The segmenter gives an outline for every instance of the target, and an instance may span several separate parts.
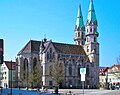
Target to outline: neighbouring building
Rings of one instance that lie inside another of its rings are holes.
[[[71,84],[73,88],[81,88],[82,86],[81,78],[80,73],[80,69],[81,67],[85,67],[86,69],[86,78],[85,87],[87,87],[89,85],[90,88],[98,88],[99,84],[99,44],[97,40],[97,39],[99,35],[97,31],[98,24],[97,21],[95,13],[94,5],[92,0],[90,0],[90,4],[88,12],[88,16],[86,24],[86,28],[85,25],[84,25],[82,13],[81,6],[78,7],[78,13],[74,31],[75,36],[74,37],[75,44],[65,44],[65,43],[49,41],[45,38],[44,40],[40,41],[30,40],[19,52],[16,60],[18,68],[17,67],[18,75],[18,81],[23,82],[22,79],[23,81],[28,72],[28,77],[34,69],[34,68],[36,64],[40,64],[40,69],[42,69],[42,79],[42,85],[49,86],[53,86],[55,85],[55,81],[51,79],[50,75],[49,77],[50,68],[51,64],[50,63],[53,58],[56,58],[61,61],[64,67],[64,73],[65,71],[64,80],[59,84],[64,88],[69,88]],[[27,69],[27,73],[26,71]]]
[[[115,65],[111,66],[108,70],[108,83],[111,84],[120,84],[120,65]]]
[[[100,87],[105,88],[106,84],[107,84],[108,76],[108,69],[110,68],[106,67],[102,67],[101,69],[100,67],[99,74],[99,79]]]
[[[1,71],[2,75],[1,84],[2,87],[11,87],[12,84],[12,87],[16,87],[16,82],[17,84],[16,79],[16,62],[6,61],[5,60],[1,66]],[[12,74],[12,75],[11,76],[11,74]],[[12,80],[12,81],[11,82],[11,80]]]

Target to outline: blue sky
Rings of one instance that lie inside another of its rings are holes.
[[[0,0],[0,38],[4,39],[4,54],[5,60],[14,60],[18,53],[30,39],[35,40],[41,40],[43,39],[45,34],[47,39],[50,40],[57,42],[60,42],[74,44],[74,39],[73,41],[74,35],[74,30],[76,19],[78,9],[78,5],[81,4],[82,12],[83,14],[84,24],[86,24],[87,17],[90,0]],[[107,0],[93,0],[96,13],[96,15],[98,22],[98,31],[100,35],[98,39],[98,40],[100,44],[100,66],[110,66],[116,63],[116,59],[120,54],[120,39],[119,41],[120,35],[120,13],[119,9],[120,9],[119,3],[120,5],[120,0],[111,1]]]

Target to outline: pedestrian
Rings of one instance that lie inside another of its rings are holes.
[[[7,83],[6,85],[6,90],[7,88]]]

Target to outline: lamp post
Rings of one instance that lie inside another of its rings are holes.
[[[12,59],[11,61],[11,80],[10,78],[11,82],[11,86],[10,95],[12,95]]]

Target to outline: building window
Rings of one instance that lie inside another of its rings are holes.
[[[52,81],[49,81],[49,85],[52,86],[53,82],[52,84]]]
[[[96,32],[96,28],[94,28],[94,32]]]
[[[49,58],[49,52],[47,52],[47,61]]]
[[[33,71],[35,71],[35,69],[37,62],[37,58],[34,58],[33,61]]]
[[[25,76],[28,75],[28,61],[26,57],[24,60],[24,61],[23,74],[24,80],[25,78]],[[26,73],[27,70],[27,75]]]
[[[89,52],[89,46],[87,46],[87,52]]]
[[[69,80],[69,85],[71,88],[72,84],[72,80]]]
[[[87,31],[88,33],[88,28]]]
[[[24,68],[23,68],[25,72],[27,65],[28,67],[28,61],[26,57],[24,60]]]
[[[73,63],[75,63],[75,59],[72,59]]]
[[[80,37],[80,32],[78,32],[78,37]]]
[[[82,34],[81,38],[83,39],[84,37],[83,31]]]
[[[52,48],[50,48],[50,53],[52,53]]]
[[[55,52],[53,52],[53,59],[55,59]]]
[[[86,75],[89,76],[89,71],[90,73],[89,66],[90,65],[87,65],[86,71]]]
[[[52,64],[49,68],[49,75],[52,76],[52,71],[53,73],[52,69],[53,70]]]
[[[92,32],[92,28],[90,28],[90,32]]]
[[[94,37],[94,42],[96,42],[96,37]]]
[[[80,63],[78,66],[78,76],[80,76]]]
[[[77,33],[75,33],[75,37],[77,37]]]
[[[69,64],[69,74],[71,77],[72,73],[72,64]]]
[[[88,36],[87,38],[87,42],[89,42]]]
[[[82,45],[84,45],[84,42],[82,40]]]

